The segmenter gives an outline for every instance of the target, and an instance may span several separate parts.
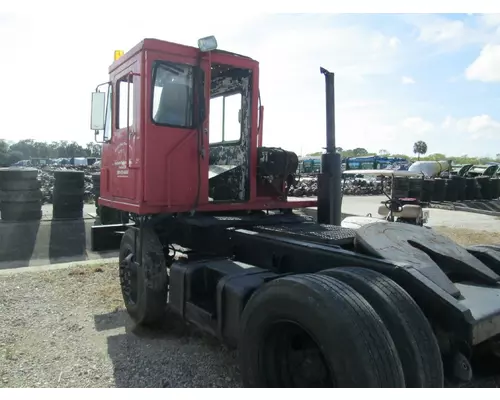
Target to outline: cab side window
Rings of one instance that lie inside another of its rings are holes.
[[[126,76],[117,81],[116,87],[117,91],[116,97],[117,105],[116,123],[117,129],[127,128],[127,106],[128,108],[128,126],[133,126],[134,118],[133,106],[134,92],[134,82],[133,75],[126,74]]]
[[[194,126],[193,113],[194,100],[193,89],[193,67],[186,65],[163,61],[161,62],[156,62],[153,67],[153,92],[151,115],[153,122],[158,125],[185,128],[191,128]]]
[[[242,129],[241,122],[242,97],[241,93],[232,93],[234,94],[224,95],[212,98],[210,102],[209,139],[209,144],[220,143],[237,143],[241,138],[241,133]]]

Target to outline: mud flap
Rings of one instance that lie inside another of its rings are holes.
[[[91,251],[98,252],[117,250],[119,250],[122,237],[125,231],[130,227],[135,225],[133,222],[128,224],[100,225],[95,225],[91,227]]]

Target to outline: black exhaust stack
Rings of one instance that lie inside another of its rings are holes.
[[[326,151],[321,157],[321,172],[318,179],[318,193],[317,222],[322,224],[341,225],[341,220],[342,190],[341,185],[342,176],[341,165],[341,155],[336,152],[335,133],[335,99],[334,74],[321,67],[320,72],[325,75],[326,95]]]

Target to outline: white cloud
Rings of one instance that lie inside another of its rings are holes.
[[[416,27],[418,31],[417,40],[424,44],[431,44],[441,51],[448,52],[457,50],[466,45],[483,45],[500,40],[500,31],[497,29],[500,24],[500,15],[496,14],[476,15],[470,18],[464,20],[452,19],[433,14],[420,14],[416,15],[405,16],[404,19]]]
[[[433,130],[435,126],[431,122],[427,121],[420,117],[412,117],[404,119],[401,126],[418,135],[425,135]]]
[[[282,146],[295,151],[314,152],[325,146],[325,131],[324,78],[319,73],[320,65],[336,73],[336,121],[338,146],[346,148],[363,147],[376,151],[383,147],[392,152],[410,153],[415,140],[426,140],[430,146],[438,128],[430,121],[418,116],[406,118],[409,109],[422,116],[406,102],[395,101],[390,89],[381,93],[374,84],[380,77],[388,76],[397,85],[402,72],[398,68],[412,62],[410,57],[416,57],[411,44],[392,33],[384,34],[375,29],[343,23],[342,16],[302,14],[284,15],[246,15],[231,19],[224,15],[196,14],[190,17],[190,28],[186,29],[185,14],[171,12],[166,16],[167,7],[153,6],[159,11],[151,15],[150,7],[141,2],[141,8],[148,11],[131,13],[127,7],[109,10],[102,3],[98,8],[86,7],[78,12],[78,19],[70,15],[63,19],[56,15],[19,15],[8,18],[8,24],[0,20],[0,44],[10,55],[0,66],[0,72],[9,78],[3,82],[0,106],[2,110],[2,137],[13,140],[31,137],[41,140],[74,140],[83,143],[93,140],[93,135],[89,128],[90,93],[98,83],[105,82],[115,49],[129,49],[145,37],[152,37],[195,46],[197,38],[212,34],[216,35],[220,48],[250,56],[260,62],[260,88],[265,109],[264,144]],[[426,30],[421,37],[435,43],[444,43],[457,36],[464,39],[457,25],[442,29]],[[96,19],[96,15],[105,15],[109,12],[115,22],[127,29],[116,29],[115,25]],[[432,145],[435,151],[446,152],[437,142]],[[401,76],[401,82],[407,84],[414,79]]]
[[[469,139],[473,140],[484,139],[500,139],[500,122],[488,115],[480,115],[466,118],[459,118],[457,119],[450,116],[446,117],[441,126],[445,130],[463,134]]]
[[[466,69],[465,74],[467,79],[485,82],[500,82],[500,45],[487,44],[481,51],[477,59]]]
[[[409,84],[414,84],[416,83],[414,79],[411,77],[403,76],[401,79],[402,84],[406,85]]]
[[[395,48],[399,47],[401,44],[401,40],[399,38],[395,37],[391,37],[389,40],[389,43],[390,47]]]
[[[429,23],[421,25],[420,30],[419,40],[432,43],[448,42],[449,41],[462,39],[466,33],[466,29],[463,21],[453,20],[436,19],[433,21],[429,21]]]
[[[483,24],[486,28],[497,28],[500,24],[500,14],[496,13],[496,14],[491,13],[493,14],[484,14],[479,16],[479,22]]]

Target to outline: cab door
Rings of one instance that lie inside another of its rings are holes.
[[[121,198],[131,200],[136,200],[136,186],[139,164],[140,166],[140,134],[139,136],[140,116],[139,109],[140,89],[139,62],[135,58],[128,63],[122,69],[114,75],[114,95],[113,132],[112,139],[114,155],[112,158],[115,162],[110,167],[111,195],[116,198]]]
[[[146,134],[144,162],[145,170],[144,200],[151,206],[169,207],[187,211],[194,206],[208,203],[208,162],[207,111],[201,123],[198,105],[200,82],[204,82],[205,99],[209,94],[210,71],[207,60],[198,60],[195,53],[191,55],[171,54],[149,50],[146,52],[145,67],[149,78],[145,90],[145,102]],[[198,72],[203,71],[204,77]]]

